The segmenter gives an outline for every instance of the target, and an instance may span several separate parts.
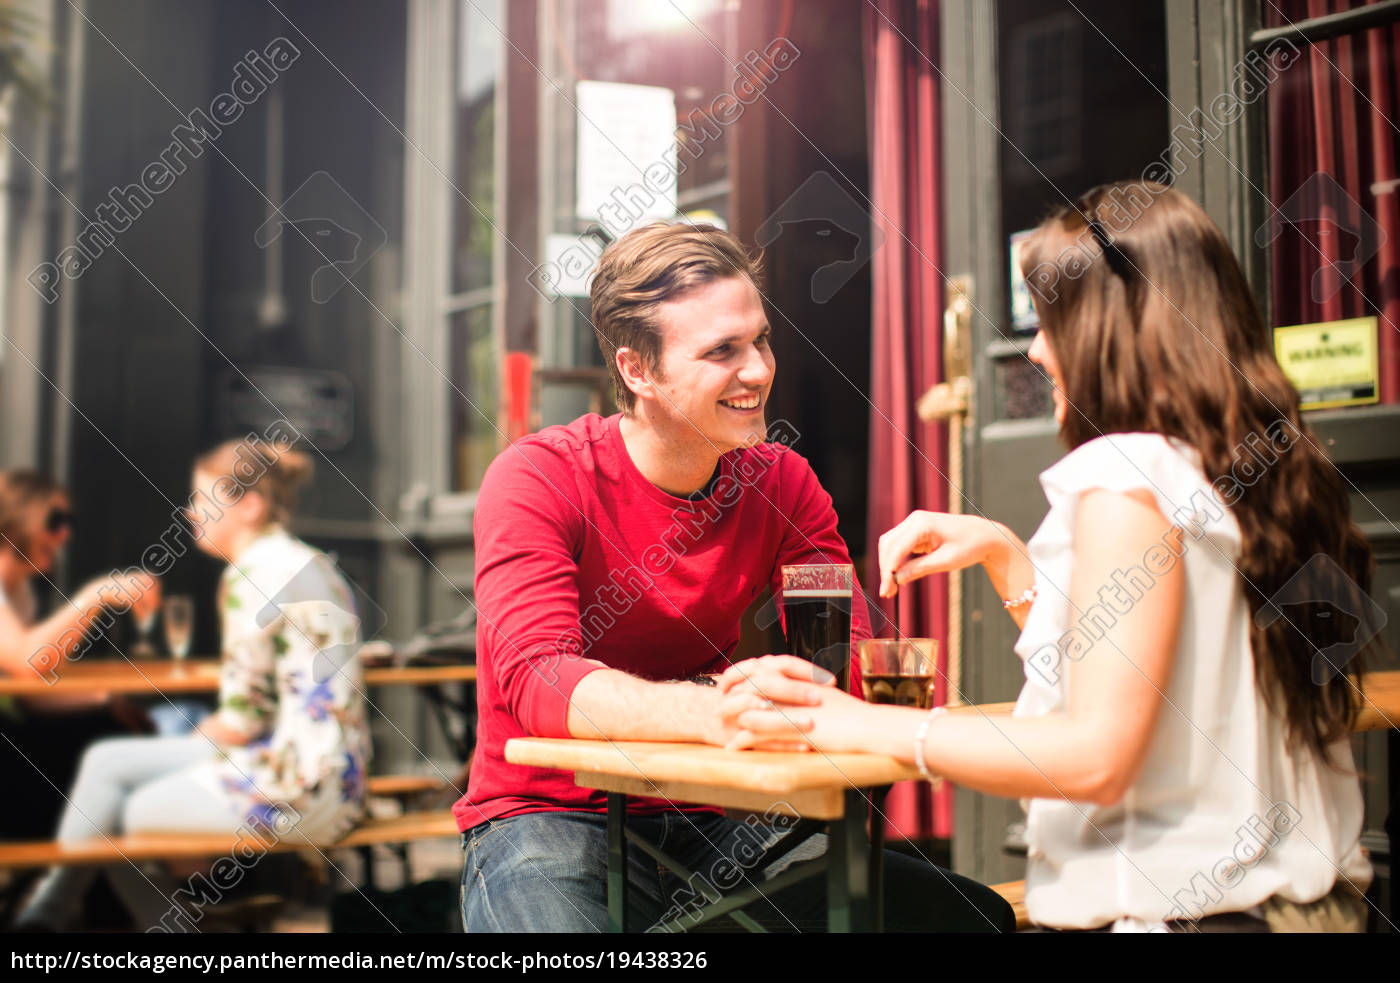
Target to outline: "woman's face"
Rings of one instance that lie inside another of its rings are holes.
[[[1058,363],[1050,346],[1045,332],[1041,330],[1036,335],[1027,356],[1046,372],[1052,383],[1052,394],[1055,420],[1060,427],[1064,426],[1068,404],[1064,394],[1063,381]]]
[[[32,568],[40,574],[49,574],[54,570],[59,554],[69,539],[72,519],[69,500],[66,495],[57,494],[44,503],[38,504],[29,512],[26,533],[27,543],[26,556]]]
[[[190,504],[184,511],[196,539],[196,545],[202,551],[221,560],[227,560],[231,543],[241,528],[240,510],[236,509],[242,489],[226,475],[214,473],[196,468],[193,474]]]

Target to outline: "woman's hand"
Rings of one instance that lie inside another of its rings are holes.
[[[122,573],[114,574],[111,579],[113,588],[130,599],[131,611],[138,620],[158,612],[161,604],[161,593],[159,581],[151,575],[139,571],[132,573]]]
[[[881,580],[880,593],[881,597],[893,597],[901,585],[933,573],[961,569],[983,563],[1001,552],[1018,548],[1024,554],[1024,545],[1006,526],[983,517],[919,511],[915,511],[898,525],[881,536],[878,545]]]
[[[732,749],[789,750],[797,744],[824,752],[877,752],[885,750],[879,746],[885,722],[878,717],[882,708],[873,706],[833,687],[823,687],[818,692],[818,702],[814,705],[781,704],[771,707],[757,706],[740,712],[736,718],[738,731],[727,747]]]
[[[730,748],[751,746],[753,735],[746,736],[739,719],[747,712],[763,710],[788,720],[795,719],[794,710],[820,705],[823,693],[835,692],[836,676],[806,660],[787,655],[769,655],[735,663],[718,678],[717,685],[721,695],[718,736],[724,739],[713,741]],[[764,744],[770,750],[805,750],[810,746],[789,726],[786,739],[773,738]]]
[[[85,585],[73,596],[72,601],[78,608],[86,610],[101,607],[125,606],[137,619],[159,611],[161,599],[159,581],[154,577],[139,570],[115,573],[94,580]]]
[[[195,733],[204,737],[223,747],[240,746],[246,745],[251,741],[253,736],[224,724],[217,712],[207,717],[197,726]]]

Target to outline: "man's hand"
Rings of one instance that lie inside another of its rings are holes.
[[[713,687],[687,682],[655,682],[642,680],[615,669],[598,669],[580,679],[571,696],[568,720],[569,735],[584,739],[700,742],[721,747],[729,745],[742,730],[736,718],[744,711],[784,703],[806,706],[819,702],[818,692],[834,688],[835,676],[805,660],[783,655],[742,661],[730,667]],[[806,750],[806,743],[796,740],[769,745],[773,749]]]
[[[807,750],[810,744],[801,737],[805,727],[799,725],[802,708],[819,706],[827,694],[835,691],[836,676],[806,660],[787,655],[770,655],[735,663],[719,678],[718,687],[722,696],[713,732],[706,737],[707,742],[733,749],[752,746],[756,738],[742,723],[745,714],[757,712],[766,716],[759,718],[783,734],[763,742],[766,750]]]

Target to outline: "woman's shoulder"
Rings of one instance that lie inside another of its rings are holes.
[[[1076,448],[1041,474],[1041,483],[1052,506],[1069,502],[1092,488],[1122,493],[1145,490],[1153,495],[1160,511],[1170,522],[1193,530],[1211,531],[1236,544],[1241,536],[1224,498],[1203,470],[1199,452],[1186,442],[1157,433],[1111,433],[1094,439]]]
[[[228,572],[228,587],[231,592],[247,595],[244,600],[259,608],[309,600],[338,600],[346,591],[334,563],[327,554],[288,534],[282,533],[266,537],[250,548]]]
[[[1072,450],[1040,475],[1042,484],[1057,491],[1078,493],[1093,487],[1119,491],[1158,487],[1165,481],[1174,487],[1185,477],[1191,484],[1210,485],[1201,467],[1200,454],[1184,442],[1155,433],[1111,433],[1093,439]]]

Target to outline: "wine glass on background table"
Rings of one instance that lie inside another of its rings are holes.
[[[158,608],[151,609],[138,612],[134,607],[132,613],[137,632],[137,640],[132,649],[132,654],[139,657],[148,657],[157,654],[157,650],[152,640],[152,636],[159,612]]]
[[[164,604],[164,620],[165,638],[168,649],[177,666],[182,666],[191,649],[194,609],[192,599],[188,596],[179,595],[169,597]]]

